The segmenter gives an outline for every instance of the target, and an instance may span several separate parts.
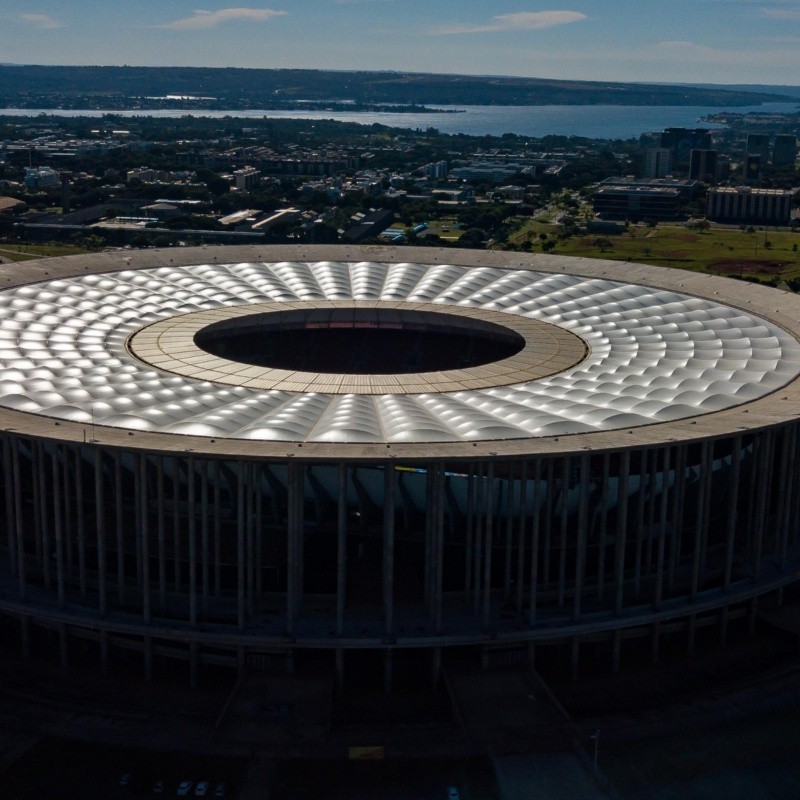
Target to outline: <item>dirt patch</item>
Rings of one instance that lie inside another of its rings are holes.
[[[688,233],[680,233],[678,234],[674,234],[670,237],[674,239],[674,240],[686,243],[692,243],[700,241],[700,236],[696,234]]]
[[[794,266],[792,262],[780,261],[733,260],[723,260],[709,264],[709,268],[713,271],[723,274],[766,274],[770,275],[779,274]]]

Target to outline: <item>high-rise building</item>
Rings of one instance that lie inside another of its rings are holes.
[[[746,152],[747,156],[756,155],[760,156],[762,165],[767,164],[769,160],[770,138],[769,134],[747,134]]]
[[[691,149],[689,175],[690,179],[698,180],[707,183],[714,183],[718,178],[717,165],[718,161],[717,157],[718,155],[717,151],[712,149]]]
[[[746,182],[751,182],[759,180],[761,176],[762,167],[766,163],[761,154],[752,154],[748,153],[745,158],[743,165],[743,180]]]
[[[673,164],[681,164],[685,165],[689,163],[691,149],[711,149],[711,135],[709,129],[692,129],[675,127],[675,128],[665,128],[661,135],[661,147],[670,149],[673,157]]]
[[[670,174],[671,164],[671,152],[669,148],[647,148],[645,155],[645,164],[644,177],[649,178],[663,178]]]
[[[797,157],[797,137],[793,134],[780,134],[775,137],[773,149],[772,162],[774,166],[780,166],[793,165]]]

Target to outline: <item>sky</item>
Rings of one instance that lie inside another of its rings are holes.
[[[265,0],[237,0],[249,5],[212,4],[209,0],[0,0],[0,63],[88,65],[194,66],[360,70],[390,70],[621,81],[800,84],[800,0],[461,0]]]

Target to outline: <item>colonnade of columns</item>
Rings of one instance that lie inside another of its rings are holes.
[[[134,620],[145,627],[166,620],[196,643],[218,640],[221,648],[256,651],[324,646],[336,652],[337,664],[350,647],[432,647],[440,660],[442,647],[485,643],[487,636],[519,644],[559,640],[579,642],[580,636],[682,617],[747,599],[755,610],[758,596],[790,581],[800,537],[800,479],[797,423],[752,434],[647,449],[506,460],[398,465],[391,461],[367,464],[268,463],[207,458],[200,454],[164,455],[38,440],[6,433],[1,437],[5,560],[0,568],[8,609],[28,614],[73,615],[71,624],[115,625]]]

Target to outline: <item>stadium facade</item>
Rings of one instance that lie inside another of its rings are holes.
[[[266,660],[290,668],[313,651],[342,677],[355,651],[380,656],[388,685],[395,653],[415,653],[438,674],[444,652],[457,651],[478,662],[553,645],[564,648],[577,675],[583,646],[602,642],[609,652],[608,669],[619,669],[626,644],[657,656],[664,637],[680,637],[691,651],[697,629],[711,627],[724,639],[733,620],[752,628],[760,605],[797,580],[800,555],[800,440],[800,299],[790,293],[704,275],[627,263],[496,252],[384,247],[250,246],[105,253],[0,266],[0,425],[2,429],[2,583],[0,613],[18,628],[26,651],[34,629],[54,632],[65,664],[74,640],[88,641],[105,665],[115,650],[140,654],[148,678],[159,659],[184,660],[192,683],[208,664],[237,669]]]

